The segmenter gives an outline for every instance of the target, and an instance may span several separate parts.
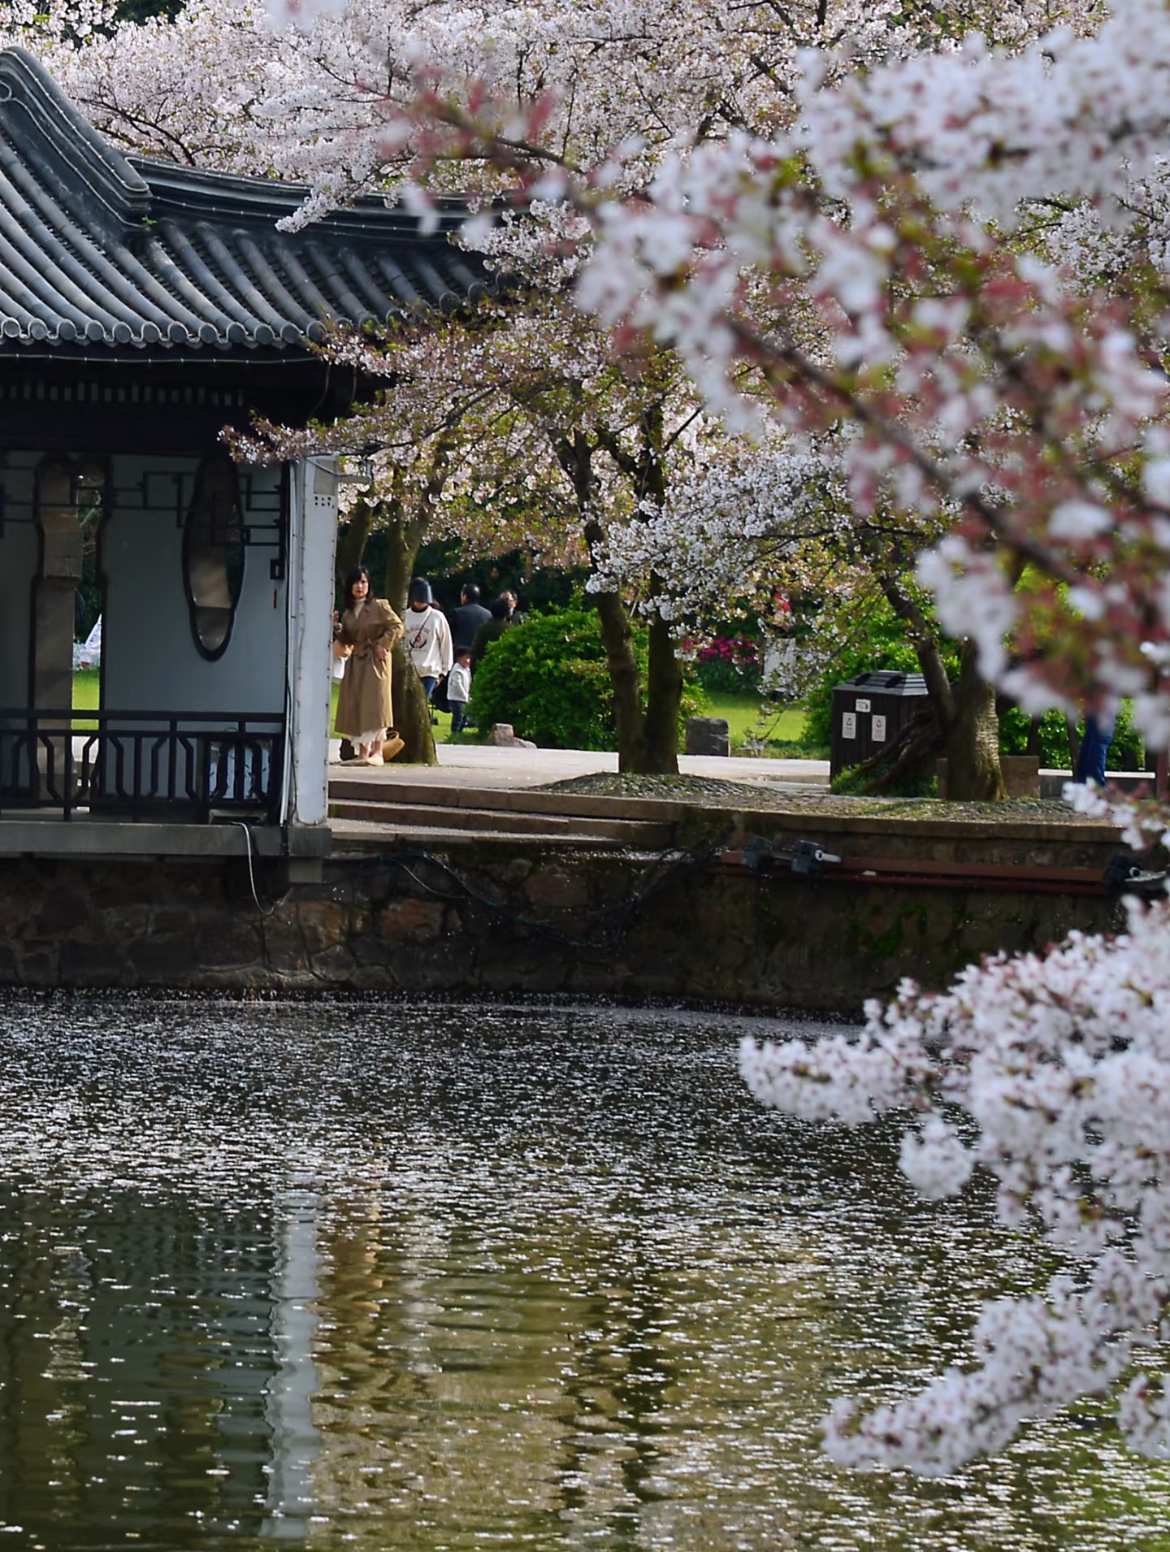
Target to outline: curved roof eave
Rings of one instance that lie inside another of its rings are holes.
[[[205,353],[212,357],[303,356],[325,323],[385,322],[409,312],[450,310],[473,302],[493,280],[474,257],[454,247],[449,236],[463,217],[457,201],[442,202],[438,232],[424,234],[416,217],[366,198],[297,232],[278,232],[276,222],[298,210],[308,192],[304,187],[261,178],[209,172],[122,154],[89,125],[30,54],[16,48],[0,51],[0,255],[6,278],[0,286],[0,356],[59,348],[62,355],[176,358]]]

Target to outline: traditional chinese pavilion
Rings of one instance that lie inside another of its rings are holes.
[[[276,468],[233,465],[219,436],[225,425],[246,426],[254,412],[293,425],[345,411],[362,385],[310,350],[328,319],[356,324],[464,304],[483,285],[471,262],[446,239],[455,213],[426,235],[414,219],[370,199],[291,234],[277,228],[305,197],[303,188],[123,156],[83,120],[32,56],[13,48],[0,53],[0,851],[216,851],[213,818],[262,822],[265,851],[326,820],[329,652],[337,507],[335,466],[313,458]],[[103,604],[100,710],[75,717],[71,702],[75,603],[86,514],[98,521],[97,554]]]

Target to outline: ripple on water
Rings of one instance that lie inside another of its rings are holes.
[[[834,1394],[895,1395],[946,1361],[964,1361],[971,1314],[985,1293],[1031,1287],[1044,1270],[1039,1254],[992,1226],[984,1194],[940,1207],[916,1202],[895,1170],[896,1138],[886,1127],[847,1132],[798,1124],[756,1108],[735,1077],[736,1043],[745,1028],[775,1035],[781,1023],[685,1013],[324,1002],[280,1004],[49,1001],[0,1007],[0,1522],[4,1547],[186,1549],[285,1543],[429,1552],[466,1547],[755,1549],[1170,1549],[1167,1468],[1131,1459],[1090,1414],[1031,1430],[1006,1457],[942,1483],[838,1473],[815,1447],[814,1426]]]

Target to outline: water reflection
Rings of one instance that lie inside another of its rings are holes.
[[[272,1283],[271,1336],[278,1369],[268,1383],[266,1418],[270,1431],[271,1456],[267,1514],[262,1533],[285,1539],[303,1539],[315,1506],[314,1468],[320,1453],[321,1435],[313,1420],[313,1405],[318,1386],[318,1371],[313,1352],[317,1323],[316,1307],[320,1296],[318,1232],[322,1197],[315,1190],[295,1187],[279,1194],[274,1205],[282,1243]]]
[[[735,1045],[745,1021],[692,1015],[326,1003],[299,1006],[62,1001],[0,1008],[0,1549],[349,1547],[432,1552],[489,1544],[608,1552],[793,1547],[1170,1549],[1170,1476],[1125,1455],[1109,1433],[1076,1419],[1033,1430],[1010,1455],[948,1483],[842,1476],[820,1456],[810,1433],[832,1394],[856,1388],[876,1398],[963,1354],[970,1315],[985,1289],[1029,1287],[1041,1268],[1035,1252],[993,1229],[977,1194],[958,1211],[916,1203],[894,1172],[891,1137],[806,1128],[755,1108],[734,1078]]]

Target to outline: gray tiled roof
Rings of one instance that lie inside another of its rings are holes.
[[[120,154],[81,117],[32,56],[16,48],[0,51],[0,354],[18,354],[27,346],[118,357],[141,352],[163,358],[190,350],[303,354],[306,338],[320,337],[322,318],[360,324],[424,307],[451,310],[484,288],[482,271],[444,237],[459,217],[448,210],[437,234],[423,236],[414,218],[368,199],[293,234],[277,232],[275,222],[298,208],[305,190],[273,181],[210,173]]]

